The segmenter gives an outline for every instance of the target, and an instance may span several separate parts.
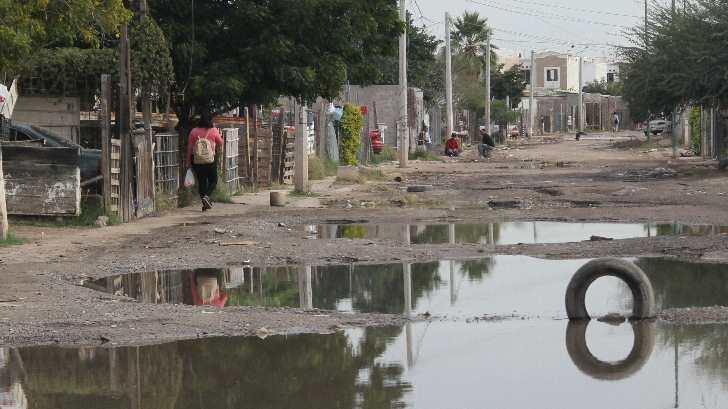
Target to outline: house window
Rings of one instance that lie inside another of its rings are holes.
[[[528,85],[530,85],[531,75],[531,71],[529,70],[522,70],[524,77],[525,83]]]
[[[607,81],[608,83],[612,83],[615,82],[616,78],[616,77],[615,73],[611,72],[609,73],[607,73]]]
[[[549,82],[554,82],[559,81],[559,69],[557,68],[550,68],[546,69],[546,81]]]

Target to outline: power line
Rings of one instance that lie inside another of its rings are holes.
[[[486,0],[479,1],[473,0],[466,0],[472,3],[515,14],[529,16],[539,18],[546,18],[569,21],[579,23],[628,29],[629,27],[614,24],[591,20],[578,18],[570,16],[559,15],[551,13],[545,13],[537,14],[537,13],[524,10],[517,10],[501,6],[490,1]]]
[[[640,16],[620,13],[605,11],[589,9],[571,7],[557,4],[551,4],[525,0],[509,0],[514,2],[527,4],[541,6],[551,8],[557,8],[572,11],[603,15],[607,15],[620,17],[639,18],[643,18]]]

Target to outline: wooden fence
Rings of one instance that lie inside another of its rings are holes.
[[[222,128],[222,133],[225,144],[224,147],[223,180],[228,193],[231,194],[236,194],[240,188],[239,158],[240,154],[239,145],[239,128]]]

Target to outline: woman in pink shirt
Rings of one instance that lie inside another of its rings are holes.
[[[224,142],[218,129],[213,126],[211,113],[203,112],[199,121],[198,126],[190,131],[188,142],[187,157],[187,166],[192,169],[196,177],[199,193],[202,203],[202,211],[209,210],[213,206],[210,197],[217,184],[218,174],[218,154],[222,147]],[[202,138],[210,142],[208,143],[199,143]]]

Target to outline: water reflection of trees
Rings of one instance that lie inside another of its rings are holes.
[[[467,276],[471,281],[481,281],[485,276],[489,275],[495,266],[495,259],[491,258],[484,258],[486,259],[472,260],[464,261],[460,263],[461,268],[461,272]]]
[[[471,243],[475,244],[483,242],[490,244],[498,243],[500,239],[500,225],[496,223],[490,224],[454,224],[454,241],[457,243]],[[428,225],[418,232],[418,226],[413,225],[411,228],[411,235],[412,243],[417,244],[436,244],[447,243],[451,240],[450,233],[450,225]]]
[[[652,258],[638,259],[637,264],[649,277],[654,289],[656,302],[658,309],[694,307],[703,307],[719,305],[728,306],[728,265],[684,262],[675,260]]]
[[[316,278],[313,292],[314,306],[323,309],[335,309],[338,301],[349,298],[352,302],[353,309],[362,312],[372,312],[396,314],[401,314],[404,310],[404,295],[403,264],[398,264],[381,265],[333,266],[316,267],[314,274]],[[438,273],[439,266],[438,262],[413,264],[411,267],[412,275],[412,296],[414,301],[438,287],[441,280]]]
[[[116,408],[163,408],[190,409],[226,407],[264,409],[269,408],[385,408],[400,407],[403,396],[412,387],[402,379],[403,369],[400,365],[387,364],[376,362],[387,347],[401,332],[401,328],[366,329],[355,346],[345,334],[274,337],[263,340],[255,338],[225,338],[183,342],[150,347],[110,349],[96,348],[72,349],[48,348],[31,348],[20,350],[25,370],[24,385],[31,407],[42,409],[63,407],[71,409]]]
[[[693,358],[697,367],[703,370],[706,376],[720,381],[724,388],[728,388],[728,342],[728,324],[704,324],[702,325],[679,325],[665,326],[662,331],[658,331],[658,341],[665,349],[676,348],[678,355]]]

